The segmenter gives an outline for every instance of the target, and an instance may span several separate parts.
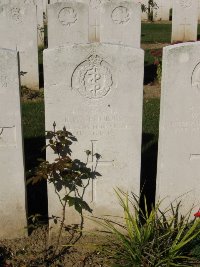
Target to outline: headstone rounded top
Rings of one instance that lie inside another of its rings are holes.
[[[87,59],[79,64],[74,71],[72,77],[72,89],[75,89],[83,96],[90,99],[99,99],[105,97],[111,90],[113,86],[113,76],[112,72],[111,67],[104,59],[97,55],[90,55]]]
[[[71,26],[71,24],[74,24],[77,20],[77,12],[71,7],[65,7],[61,9],[58,15],[58,18],[60,22],[62,25]]]

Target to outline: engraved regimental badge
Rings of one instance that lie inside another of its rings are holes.
[[[130,20],[130,16],[129,11],[126,7],[122,6],[119,6],[115,8],[112,12],[111,19],[112,17],[113,22],[117,24],[121,24],[123,25],[129,22]]]
[[[20,8],[14,7],[12,9],[11,7],[10,13],[11,19],[16,23],[21,23],[23,18],[22,19],[22,14]]]
[[[76,22],[77,20],[77,14],[73,8],[69,7],[64,7],[66,8],[61,9],[58,15],[58,19],[62,25],[66,26],[70,26]]]
[[[113,86],[113,75],[111,71],[111,66],[99,56],[97,55],[91,55],[84,61],[77,66],[73,73],[72,78],[72,89],[76,90],[83,96],[90,99],[99,99],[105,97],[111,90]]]

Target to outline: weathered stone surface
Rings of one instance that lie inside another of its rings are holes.
[[[0,191],[0,238],[14,238],[23,236],[26,232],[24,228],[26,224],[25,195],[25,185],[23,153],[22,144],[21,116],[20,101],[19,79],[18,58],[17,52],[15,51],[4,49],[0,49],[0,124],[0,184],[1,182]]]
[[[94,215],[98,216],[107,214],[114,215],[120,215],[119,206],[113,189],[118,187],[125,191],[129,190],[139,194],[140,182],[141,135],[142,133],[142,109],[143,87],[143,50],[118,45],[100,44],[87,44],[61,47],[54,49],[44,50],[45,93],[45,116],[46,130],[52,130],[54,120],[59,130],[64,126],[76,136],[79,141],[72,146],[72,158],[78,158],[86,163],[86,157],[85,150],[91,150],[92,154],[99,153],[102,157],[98,163],[97,170],[102,176],[96,178],[92,185],[91,182],[86,190],[85,199],[89,205],[93,208]],[[48,193],[49,201],[49,216],[53,215],[60,216],[62,211],[52,186],[50,184]],[[73,209],[67,210],[68,218],[68,222],[77,223],[75,214]],[[51,161],[56,156],[47,150],[47,159]],[[96,224],[91,221],[84,225],[88,228],[95,228]],[[89,160],[89,167],[95,166],[95,160],[90,155]]]
[[[200,20],[200,0],[198,0],[198,20]]]
[[[102,0],[80,0],[80,2],[86,3],[89,9],[89,22],[88,20],[89,26],[89,41],[92,42],[99,42],[100,38],[99,26],[100,24],[100,6],[102,2]],[[69,0],[50,0],[50,3],[60,2],[64,2]],[[108,1],[110,0],[106,0]]]
[[[33,89],[39,89],[38,66],[38,60],[37,37],[37,27],[36,10],[36,6],[28,5],[23,5],[23,6],[14,4],[16,5],[2,5],[0,8],[0,29],[1,43],[1,47],[15,50],[19,51],[20,59],[21,84]]]
[[[141,25],[141,5],[136,3],[132,1],[110,0],[112,1],[106,1],[101,4],[100,11],[100,42],[116,44],[120,44],[127,45],[139,48],[140,47]]]
[[[89,43],[88,34],[88,7],[86,4],[74,1],[67,1],[65,2],[48,5],[48,47],[51,48],[65,44],[84,43]]]
[[[38,44],[39,46],[43,46],[44,44],[44,31],[43,14],[43,0],[0,0],[0,6],[6,4],[22,6],[27,4],[36,5],[37,7],[37,24],[38,38]]]
[[[180,44],[164,48],[163,63],[163,71],[161,97],[160,131],[159,142],[157,177],[157,198],[166,198],[165,202],[167,206],[171,201],[185,199],[185,209],[191,208],[193,204],[198,204],[197,209],[199,208],[200,170],[200,108],[199,104],[200,100],[200,42],[196,43]]]
[[[169,19],[170,13],[170,9],[171,9],[173,5],[172,0],[156,0],[156,3],[158,7],[155,11],[154,20],[157,21],[157,20],[159,21],[163,20],[168,21]]]
[[[197,39],[197,34],[198,14],[198,4],[197,0],[174,0],[173,3],[173,7],[172,28],[172,36],[171,41],[172,43],[180,41],[184,42],[187,41],[196,41]]]

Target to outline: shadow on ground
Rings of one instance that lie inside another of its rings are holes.
[[[146,85],[150,83],[154,82],[157,77],[157,66],[154,64],[150,64],[152,65],[146,65],[144,68],[144,85]]]
[[[30,184],[27,185],[27,207],[28,211],[27,214],[28,218],[32,215],[39,214],[43,217],[41,217],[42,221],[47,221],[48,213],[47,188],[47,184],[46,181],[43,181],[39,183],[34,185]],[[38,159],[41,158],[45,159],[45,150],[42,151],[42,149],[45,145],[45,137],[40,137],[36,138],[33,138],[25,139],[24,142],[25,162],[26,176],[28,180],[32,175],[31,171],[29,170],[34,170],[38,165],[39,164]]]
[[[146,201],[147,199],[148,210],[150,210],[152,205],[155,203],[156,181],[157,163],[157,157],[158,145],[157,138],[152,134],[143,133],[142,140],[142,146],[143,150],[141,160],[141,178],[140,182],[141,194],[141,207],[144,208],[144,204],[143,200],[145,195]]]

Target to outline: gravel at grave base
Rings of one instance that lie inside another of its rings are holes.
[[[103,233],[91,233],[85,234],[79,239],[75,245],[71,247],[65,246],[64,247],[68,249],[66,253],[62,256],[53,262],[48,265],[44,264],[44,259],[48,257],[47,255],[46,248],[55,245],[55,238],[48,243],[47,238],[47,229],[38,229],[33,232],[29,237],[7,240],[0,240],[0,267],[44,267],[48,266],[55,267],[95,267],[108,267],[112,266],[112,259],[107,258],[104,253],[100,250],[101,245],[106,244],[107,241],[112,242],[112,239],[110,235]],[[70,244],[69,240],[71,236],[68,235],[64,238],[62,238],[60,244],[66,245]],[[2,263],[3,254],[2,251],[4,252],[4,257],[5,263]],[[59,246],[62,248],[63,246]]]

